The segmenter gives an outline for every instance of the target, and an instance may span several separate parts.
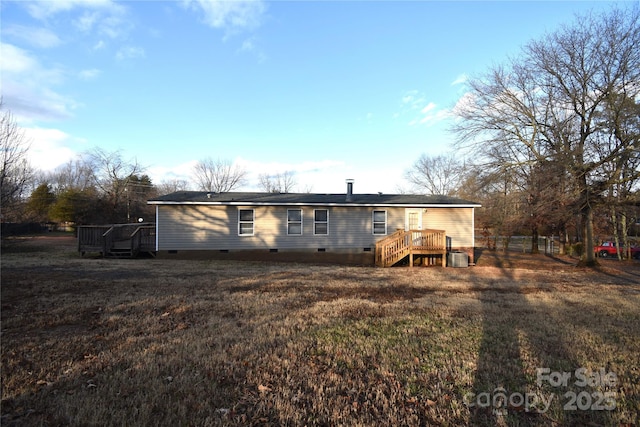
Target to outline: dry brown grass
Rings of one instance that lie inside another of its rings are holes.
[[[640,405],[640,267],[610,260],[597,271],[574,268],[570,259],[482,254],[476,267],[465,269],[419,268],[382,269],[318,265],[207,261],[115,260],[80,258],[71,239],[34,239],[14,245],[2,253],[2,425],[296,425],[639,425]],[[493,408],[468,407],[469,393],[493,392],[500,386],[508,393],[552,393],[556,396],[548,412],[524,411],[522,407]],[[615,387],[576,387],[573,378],[567,388],[536,384],[536,367],[572,373],[579,367],[612,371],[619,381]],[[614,391],[616,407],[613,411],[563,411],[566,391]]]

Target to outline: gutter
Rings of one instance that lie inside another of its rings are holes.
[[[174,206],[181,205],[224,206],[317,206],[321,207],[325,206],[340,207],[388,207],[439,208],[448,207],[471,208],[478,208],[483,205],[478,204],[415,204],[373,203],[314,203],[292,202],[283,202],[279,203],[263,202],[238,201],[222,202],[206,202],[202,201],[190,202],[156,201],[146,201],[150,205],[170,205]]]

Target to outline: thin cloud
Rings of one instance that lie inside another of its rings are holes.
[[[447,109],[434,110],[429,109],[419,121],[420,125],[421,124],[431,125],[442,121],[448,119],[451,115],[451,111]]]
[[[96,51],[98,51],[103,49],[106,47],[106,43],[102,40],[100,40],[93,46],[91,50]]]
[[[250,52],[255,50],[256,49],[255,44],[253,39],[246,39],[242,44],[240,50],[243,51]]]
[[[326,159],[328,160],[310,161],[305,161],[297,163],[265,162],[250,160],[239,157],[234,162],[249,172],[247,189],[254,190],[259,190],[257,185],[260,174],[271,174],[287,172],[292,173],[297,184],[294,191],[299,192],[312,191],[320,183],[325,186],[329,177],[341,176],[340,180],[344,181],[343,171],[346,167],[345,161]],[[342,185],[335,187],[335,191],[340,191]]]
[[[128,17],[127,9],[123,8],[115,8],[104,10],[90,10],[86,11],[72,22],[76,29],[84,33],[95,33],[109,39],[121,39],[126,38],[133,28],[133,25]]]
[[[432,102],[429,102],[425,107],[421,109],[421,113],[426,114],[430,113],[430,112],[436,108],[436,104]]]
[[[116,54],[116,59],[120,61],[131,59],[143,58],[145,57],[145,53],[144,49],[140,47],[130,46],[126,46],[118,50]]]
[[[267,57],[263,50],[259,46],[255,37],[251,37],[245,40],[244,40],[241,46],[237,51],[241,53],[246,53],[254,55],[258,60],[259,63],[266,61]]]
[[[13,25],[5,26],[2,30],[3,35],[13,38],[36,48],[50,48],[58,46],[62,43],[59,37],[52,31],[46,28],[42,28],[19,25]]]
[[[99,17],[99,13],[96,11],[87,11],[78,18],[73,22],[76,28],[83,32],[88,32],[94,29],[95,26],[98,21]]]
[[[408,91],[402,96],[401,103],[403,109],[410,109],[410,110],[422,108],[421,106],[424,105],[425,99],[424,95],[422,95],[419,91],[415,90]]]
[[[71,20],[74,28],[79,31],[85,33],[93,32],[113,39],[126,37],[130,32],[133,26],[128,17],[128,9],[124,4],[110,0],[56,0],[54,1],[42,1],[26,2],[26,8],[29,14],[34,18],[44,22],[52,22],[56,15],[66,13],[76,13],[80,15]]]
[[[111,0],[57,0],[55,1],[36,1],[26,2],[28,13],[33,17],[40,20],[46,20],[59,13],[66,12],[79,8],[85,8],[99,10],[115,11],[119,12],[123,10],[123,6]]]
[[[61,130],[49,128],[23,128],[25,132],[25,136],[30,142],[28,157],[31,166],[44,171],[52,171],[57,167],[69,161],[77,156],[77,152],[68,146],[82,141],[69,135]]]
[[[401,99],[401,111],[394,114],[394,120],[403,117],[410,119],[407,124],[411,126],[425,125],[430,126],[451,117],[451,110],[439,108],[437,104],[431,101],[427,101],[427,97],[422,93],[417,90],[411,90],[404,93]]]
[[[33,87],[23,83],[5,82],[3,85],[3,101],[7,106],[13,112],[20,123],[31,123],[35,121],[55,121],[68,119],[73,117],[73,111],[81,105],[71,98],[62,95],[48,88],[38,87]]]
[[[451,84],[451,86],[454,86],[466,83],[468,79],[468,76],[465,74],[460,74],[460,75],[456,77],[456,78]]]
[[[255,29],[261,25],[266,11],[266,6],[264,2],[260,0],[240,0],[236,1],[218,0],[184,0],[183,5],[188,8],[200,12],[204,23],[216,29],[222,29],[229,33],[234,33],[242,31]]]
[[[0,43],[0,48],[2,52],[2,62],[0,66],[4,74],[5,73],[13,73],[17,74],[30,71],[38,67],[38,61],[25,50],[10,44],[4,43]]]
[[[78,75],[81,79],[86,80],[91,80],[97,77],[101,72],[100,70],[96,69],[87,69],[79,72]]]
[[[335,168],[344,166],[344,161],[334,160],[306,161],[298,163],[263,162],[250,160],[242,158],[238,158],[236,161],[238,165],[246,168],[258,174],[265,173],[273,173],[286,171],[295,173],[320,172]]]
[[[44,65],[28,51],[6,43],[0,43],[2,54],[2,60],[0,67],[3,78],[3,100],[16,116],[20,122],[30,122],[36,120],[58,120],[72,117],[72,111],[80,105],[72,99],[64,96],[53,90],[54,86],[63,82],[66,76],[64,69]]]

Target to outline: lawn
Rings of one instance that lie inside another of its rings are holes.
[[[72,238],[36,238],[15,240],[2,249],[1,332],[2,425],[200,426],[219,425],[545,425],[640,425],[640,264],[606,260],[598,270],[576,268],[574,259],[517,254],[481,253],[476,267],[462,269],[349,267],[328,265],[216,261],[114,260],[79,256]]]

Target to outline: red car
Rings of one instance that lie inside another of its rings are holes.
[[[602,258],[611,257],[616,257],[618,252],[618,248],[616,246],[614,242],[607,241],[594,248],[596,254]],[[640,259],[640,247],[631,246],[631,255],[633,258]],[[626,253],[626,249],[623,249],[623,254]]]

